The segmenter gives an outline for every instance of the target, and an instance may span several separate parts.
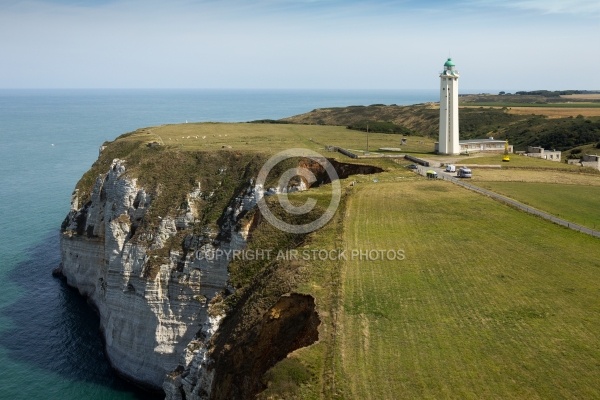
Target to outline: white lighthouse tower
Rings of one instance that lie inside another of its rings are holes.
[[[441,154],[447,154],[454,155],[460,153],[459,136],[458,94],[458,81],[459,75],[451,58],[448,58],[444,65],[444,69],[440,76],[440,110],[439,133],[439,143],[438,152]]]

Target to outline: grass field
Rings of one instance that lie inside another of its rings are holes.
[[[482,107],[499,109],[506,108],[509,114],[522,115],[543,115],[552,118],[556,118],[575,117],[579,115],[586,117],[600,116],[600,103],[581,103],[576,103],[535,104],[517,103],[475,103],[467,105],[461,105],[460,108],[478,108]]]
[[[156,141],[162,144],[176,147],[186,150],[215,150],[230,147],[235,150],[269,152],[271,153],[295,147],[305,147],[321,152],[326,144],[361,150],[366,150],[367,140],[366,133],[347,129],[340,126],[298,125],[292,124],[208,123],[196,124],[167,125],[151,128],[147,128],[134,135],[138,137],[142,137],[149,141]],[[426,152],[433,148],[433,139],[418,137],[408,137],[407,144],[400,146],[401,135],[390,134],[368,133],[369,147],[372,150],[382,147],[400,147],[405,151],[415,152],[420,151]]]
[[[473,183],[481,186],[487,182],[527,182],[550,183],[570,185],[600,186],[600,173],[593,173],[591,174],[557,170],[547,170],[539,169],[535,170],[519,169],[482,169],[474,168],[474,174],[472,180]]]
[[[559,96],[562,98],[569,99],[575,99],[596,100],[600,100],[600,93],[588,93],[584,94],[579,94],[563,95]]]
[[[509,162],[502,162],[503,154],[494,154],[496,155],[477,156],[479,155],[465,157],[456,162],[459,164],[495,165],[502,165],[502,168],[518,168],[541,169],[554,169],[570,171],[580,171],[582,167],[574,165],[570,165],[563,162],[557,162],[531,157],[522,156],[511,154]]]
[[[534,114],[547,116],[551,118],[556,118],[575,117],[579,115],[586,117],[600,116],[600,106],[596,105],[584,106],[578,104],[571,107],[529,107],[511,106],[508,111],[509,114],[524,115],[529,115]]]
[[[583,168],[580,166],[536,158],[511,154],[509,162],[502,162],[503,154],[481,155],[484,153],[476,153],[470,156],[458,155],[454,156],[446,155],[440,155],[424,152],[411,154],[435,162],[456,164],[458,166],[464,165],[477,166],[500,166],[502,169],[495,169],[492,171],[484,169],[477,169],[477,176],[481,172],[487,176],[495,180],[494,176],[505,177],[511,174],[515,176],[526,176],[518,171],[526,170],[526,175],[542,170],[543,174],[536,174],[540,177],[547,177],[556,176],[555,172],[566,173],[588,176],[592,179],[596,176],[600,177],[600,171],[589,167]],[[521,180],[521,178],[513,180]]]
[[[534,182],[483,182],[478,185],[485,188],[512,198],[536,208],[572,222],[594,229],[600,229],[600,186],[581,185],[571,184],[567,185],[563,184]]]
[[[349,260],[304,260],[298,267],[299,280],[290,272],[289,290],[313,295],[320,315],[319,342],[295,351],[265,374],[269,387],[259,398],[342,399],[458,398],[600,398],[600,337],[600,244],[599,240],[558,226],[443,181],[428,181],[389,160],[354,160],[324,150],[325,144],[365,150],[367,134],[333,126],[266,124],[216,124],[206,123],[144,128],[120,140],[124,141],[103,153],[109,160],[113,150],[155,141],[170,149],[207,150],[204,157],[147,146],[132,155],[146,159],[139,172],[148,182],[152,177],[146,167],[172,183],[163,191],[188,193],[185,184],[194,183],[199,173],[227,165],[226,174],[210,174],[203,186],[209,188],[236,174],[232,159],[243,154],[251,161],[287,148],[305,147],[348,162],[380,165],[385,172],[375,175],[356,175],[342,182],[343,200],[338,213],[328,225],[304,238],[299,250],[347,249]],[[600,191],[600,174],[583,174],[578,167],[536,159],[513,156],[504,170],[474,169],[473,182],[543,209],[545,203],[554,210],[579,205],[560,217],[569,219],[578,215],[595,225]],[[400,135],[369,134],[369,147],[402,147],[404,151],[427,153],[433,148],[433,140],[410,136],[407,145],[399,146]],[[259,225],[249,246],[275,246],[278,235]],[[395,260],[378,259],[352,258],[352,250],[392,250]],[[299,204],[313,195],[321,203],[328,201],[328,184],[290,197]],[[246,263],[230,270],[232,279],[247,285],[253,272]],[[502,164],[500,155],[465,158],[457,164]],[[212,211],[220,212],[233,193],[224,192]],[[171,154],[176,152],[180,159],[177,165]],[[98,174],[90,174],[90,186]],[[180,168],[171,173],[168,166]]]
[[[598,240],[557,226],[538,218],[522,213],[446,182],[422,180],[417,182],[373,184],[360,188],[349,198],[345,217],[344,240],[347,249],[403,249],[406,259],[402,261],[348,260],[344,265],[342,277],[343,289],[339,325],[338,358],[344,372],[337,378],[340,397],[351,399],[448,398],[600,398],[600,337],[600,248]]]
[[[574,102],[552,103],[515,103],[505,102],[507,103],[499,102],[477,102],[475,103],[461,103],[459,107],[468,107],[472,108],[477,107],[490,107],[497,108],[508,107],[531,108],[529,109],[538,108],[600,108],[600,103],[592,102]]]

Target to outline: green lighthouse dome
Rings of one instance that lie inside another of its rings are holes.
[[[455,65],[451,58],[448,58],[444,65],[446,67],[454,67]]]

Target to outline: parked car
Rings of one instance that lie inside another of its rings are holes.
[[[445,171],[448,172],[456,172],[456,166],[451,164],[448,164],[446,167]]]
[[[468,168],[464,167],[460,167],[462,168],[459,168],[457,173],[457,177],[462,178],[471,178],[472,176],[472,171]]]
[[[414,164],[411,164],[406,167],[409,169],[414,170],[418,169],[418,166]]]

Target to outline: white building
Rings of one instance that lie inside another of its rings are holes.
[[[552,161],[561,162],[561,152],[555,150],[549,151],[551,150],[545,150],[544,148],[535,146],[528,146],[527,152],[525,154],[526,156],[544,159]]]
[[[498,140],[491,137],[487,139],[483,139],[461,140],[460,143],[461,154],[467,154],[483,152],[504,153],[506,146],[506,140]],[[509,144],[508,147],[508,153],[513,153],[513,146]]]
[[[460,150],[460,154],[471,154],[483,152],[496,153],[504,153],[506,141],[504,140],[499,140],[492,138],[488,138],[484,139],[478,139],[460,140],[459,143]],[[508,152],[513,154],[513,145],[508,144]],[[439,143],[435,142],[435,151],[439,153],[438,149]]]
[[[594,168],[600,170],[600,156],[596,155],[583,155],[581,159],[569,159],[568,162],[570,164],[579,165],[583,167],[587,167]]]
[[[440,75],[440,107],[439,138],[438,153],[455,155],[460,153],[459,137],[458,90],[458,81],[459,75],[451,58],[448,58],[444,65],[444,69]]]

